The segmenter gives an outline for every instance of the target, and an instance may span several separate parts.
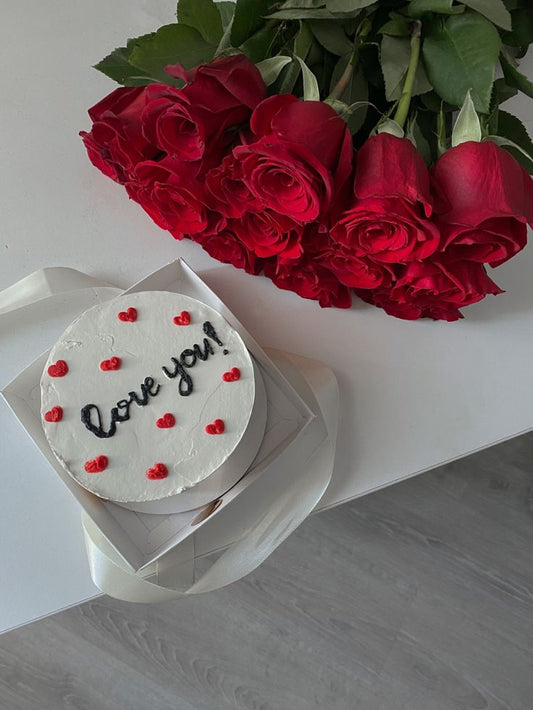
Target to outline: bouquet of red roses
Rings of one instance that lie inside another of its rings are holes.
[[[179,0],[177,21],[127,43],[100,62],[96,67],[122,85],[89,110],[93,129],[81,134],[90,159],[103,173],[122,185],[158,225],[178,239],[190,238],[215,258],[255,274],[263,273],[277,285],[328,306],[350,307],[352,294],[399,318],[461,319],[460,308],[502,291],[486,273],[517,254],[526,244],[528,224],[533,225],[533,145],[522,123],[499,106],[519,90],[533,98],[533,85],[517,66],[533,38],[533,9],[527,0],[388,0],[380,3],[369,0],[239,0],[235,3],[209,0]],[[501,65],[502,77],[494,80],[496,64]]]

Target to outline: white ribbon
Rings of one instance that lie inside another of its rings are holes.
[[[326,368],[311,368],[307,373],[307,387],[318,397],[318,405],[328,429],[328,439],[295,469],[294,458],[288,449],[275,460],[276,476],[281,476],[288,484],[283,487],[270,486],[262,500],[263,512],[244,534],[224,551],[212,565],[195,580],[195,534],[191,535],[142,572],[138,573],[131,570],[113,548],[90,517],[82,511],[82,520],[91,575],[97,587],[110,596],[133,602],[157,602],[215,590],[238,580],[256,569],[296,528],[312,511],[324,494],[332,475],[337,427],[338,395],[335,379]],[[95,292],[102,301],[120,294],[119,289],[73,269],[52,266],[35,272],[0,293],[0,316],[44,301],[84,290],[94,299]],[[238,516],[238,497],[219,515]]]
[[[78,292],[86,290],[91,294],[97,293],[101,300],[106,300],[119,294],[121,290],[107,283],[94,278],[74,269],[66,267],[49,267],[34,272],[11,286],[0,292],[0,316],[40,302],[73,292]]]

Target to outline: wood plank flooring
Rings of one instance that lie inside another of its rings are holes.
[[[157,605],[132,605],[103,597],[5,635],[0,638],[0,710],[533,710],[533,434],[529,434],[346,505],[310,518],[257,572],[231,587],[201,597]]]

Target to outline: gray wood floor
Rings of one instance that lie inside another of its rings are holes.
[[[158,605],[133,605],[102,598],[4,635],[0,640],[0,709],[5,710],[354,710],[533,710],[533,435],[527,435],[340,508],[310,518],[255,574],[228,588],[202,597]]]

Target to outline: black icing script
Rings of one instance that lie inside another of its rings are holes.
[[[122,399],[110,410],[111,418],[109,429],[104,429],[102,418],[99,407],[95,404],[87,404],[81,410],[81,420],[85,427],[99,438],[110,438],[116,433],[116,424],[130,419],[130,406],[134,402],[142,408],[147,405],[151,397],[157,396],[162,385],[157,383],[152,377],[146,377],[140,386],[141,392],[140,396],[134,391],[128,393],[128,399]],[[203,325],[203,330],[207,337],[203,339],[202,345],[195,344],[190,348],[183,350],[179,357],[171,357],[172,367],[162,366],[162,370],[168,379],[179,377],[178,386],[178,391],[181,396],[189,396],[194,390],[193,380],[187,370],[192,369],[199,361],[206,361],[215,351],[208,337],[221,347],[224,347],[210,321],[206,321]],[[228,350],[223,350],[224,355],[228,354]]]

